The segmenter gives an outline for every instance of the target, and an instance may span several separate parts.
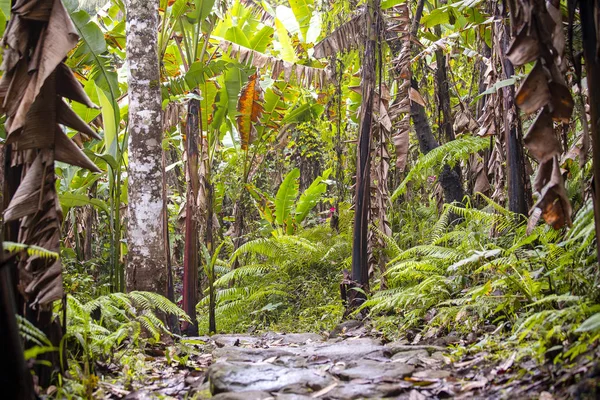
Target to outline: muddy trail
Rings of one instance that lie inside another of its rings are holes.
[[[599,379],[598,352],[582,359],[569,368],[548,365],[540,367],[533,360],[515,361],[516,354],[503,360],[489,361],[491,355],[484,351],[454,361],[450,354],[451,346],[412,344],[402,341],[385,343],[359,331],[346,333],[327,339],[315,333],[293,334],[268,333],[261,335],[215,335],[211,337],[186,338],[183,342],[188,349],[185,366],[174,361],[173,356],[161,348],[147,350],[144,362],[149,371],[143,378],[126,383],[107,380],[100,381],[98,394],[103,398],[137,400],[149,399],[282,400],[323,399],[405,399],[410,400],[454,398],[459,399],[596,399]]]

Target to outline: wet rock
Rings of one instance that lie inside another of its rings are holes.
[[[393,355],[392,360],[394,362],[398,362],[407,364],[412,365],[416,365],[420,364],[420,359],[429,357],[428,351],[424,349],[418,349],[416,350],[402,351],[397,353]]]
[[[442,370],[423,370],[425,371],[420,371],[413,374],[413,378],[415,378],[425,380],[435,380],[444,379],[450,376],[452,374],[448,371]]]
[[[399,381],[413,372],[415,368],[413,366],[398,362],[394,363],[387,362],[389,363],[367,360],[360,360],[353,364],[356,364],[348,368],[334,373],[341,379],[347,381],[355,379],[360,379],[375,382],[381,382],[385,381],[390,382]]]
[[[300,353],[296,350],[292,349],[287,349],[296,353],[315,358],[326,358],[334,362],[341,361],[350,361],[365,358],[380,359],[384,360],[387,359],[387,354],[386,349],[379,340],[367,338],[362,338],[358,339],[354,339],[337,342],[333,342],[329,341],[319,345],[313,346],[307,346],[303,349],[300,349]]]
[[[350,320],[342,323],[338,325],[330,332],[329,337],[330,339],[339,337],[339,336],[355,330],[362,327],[363,323],[357,320]]]
[[[124,400],[156,400],[163,396],[161,396],[148,390],[140,390],[129,393],[126,397],[125,395]]]
[[[260,400],[275,399],[270,393],[262,391],[243,391],[245,392],[227,393],[223,393],[215,395],[210,399],[217,400]]]
[[[276,400],[312,400],[313,398],[314,397],[304,395],[294,394],[282,393],[284,394],[275,393],[274,395]]]
[[[255,344],[260,341],[260,337],[248,335],[226,334],[216,334],[210,338],[218,347],[233,346],[239,346],[250,345]]]
[[[426,350],[429,352],[444,351],[448,350],[445,347],[433,345],[410,345],[403,342],[392,342],[384,346],[393,354],[397,354],[395,353],[417,350]]]
[[[246,390],[270,391],[278,391],[288,386],[295,385],[299,385],[307,387],[313,390],[320,390],[332,381],[331,377],[317,370],[301,368],[289,368],[281,366],[269,364],[251,364],[220,362],[211,366],[208,371],[208,376],[213,394]]]
[[[231,347],[226,347],[218,348],[213,351],[213,356],[218,359],[226,359],[227,361],[246,362],[257,362],[276,357],[293,356],[295,354],[280,348],[255,348],[235,347]]]
[[[263,334],[263,338],[270,341],[281,341],[281,344],[285,345],[296,344],[300,345],[312,342],[322,342],[323,338],[321,335],[313,333],[301,333],[279,334],[269,332],[264,335]]]
[[[366,398],[379,399],[393,396],[397,396],[412,388],[411,384],[407,382],[401,382],[396,384],[381,384],[377,385],[373,384],[357,384],[349,383],[341,384],[325,395],[324,398],[330,399],[341,400],[365,399]]]

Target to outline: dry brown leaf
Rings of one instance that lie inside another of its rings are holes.
[[[524,138],[524,144],[533,156],[541,163],[551,159],[551,158],[560,153],[561,149],[560,143],[554,132],[554,129],[552,119],[549,113],[544,109],[538,116],[532,125]]]
[[[519,89],[515,97],[515,104],[523,111],[528,114],[535,112],[550,102],[551,98],[551,94],[548,85],[548,77],[541,62],[538,61]]]

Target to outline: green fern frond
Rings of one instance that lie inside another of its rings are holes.
[[[426,171],[433,169],[436,174],[446,165],[453,167],[458,161],[467,160],[473,154],[483,150],[489,147],[490,143],[489,139],[476,136],[463,136],[444,144],[432,150],[425,155],[421,156],[417,162],[411,169],[404,180],[391,196],[391,201],[395,201],[398,197],[406,191],[407,185],[410,182],[417,176],[422,174]]]
[[[26,251],[28,256],[35,256],[40,257],[44,259],[58,259],[59,255],[57,252],[51,251],[39,246],[25,244],[7,241],[3,241],[3,247],[4,251],[14,253],[22,251]]]
[[[52,344],[45,334],[40,330],[36,327],[29,321],[20,315],[17,314],[16,317],[20,335],[24,340],[29,341],[39,346],[43,347],[48,346],[52,346]]]
[[[250,277],[258,277],[263,275],[273,268],[269,266],[264,264],[248,264],[232,270],[222,276],[213,283],[216,287],[228,285],[231,281],[238,281],[245,278]]]

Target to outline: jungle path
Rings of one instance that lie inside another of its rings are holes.
[[[168,366],[164,357],[152,357],[148,359],[157,365],[154,376],[128,390],[120,389],[112,385],[106,386],[108,397],[134,400],[174,398],[179,399],[249,400],[356,399],[405,399],[410,400],[454,398],[459,399],[532,399],[595,398],[586,396],[586,380],[596,380],[584,376],[591,367],[568,370],[563,369],[561,378],[549,370],[540,369],[532,362],[515,363],[514,356],[497,363],[486,363],[487,352],[465,357],[459,362],[451,362],[446,345],[413,345],[400,341],[383,344],[381,340],[363,335],[340,335],[328,340],[315,333],[291,334],[267,333],[259,336],[245,335],[217,335],[190,339],[189,343],[200,350],[192,359],[197,367],[193,369]],[[573,380],[578,372],[577,385]]]

